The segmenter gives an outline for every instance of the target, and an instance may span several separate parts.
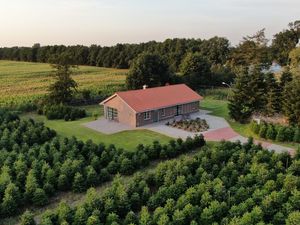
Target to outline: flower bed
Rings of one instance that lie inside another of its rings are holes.
[[[171,126],[176,128],[185,130],[191,132],[201,132],[206,131],[209,129],[209,125],[207,123],[205,119],[195,118],[197,119],[189,120],[184,120],[168,122],[166,124],[167,126]]]

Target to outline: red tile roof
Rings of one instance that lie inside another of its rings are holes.
[[[119,96],[122,100],[126,102],[134,111],[138,112],[142,112],[154,109],[157,109],[180,104],[188,103],[201,100],[203,97],[199,95],[194,91],[184,84],[178,84],[176,85],[171,85],[160,87],[151,88],[118,92],[115,95]],[[110,100],[113,96],[100,103],[103,104]]]

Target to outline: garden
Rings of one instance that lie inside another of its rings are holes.
[[[209,129],[209,125],[207,123],[205,119],[197,118],[195,119],[185,120],[180,120],[178,121],[174,120],[171,122],[167,122],[166,125],[169,126],[187,131],[192,132],[203,132],[208,130]]]

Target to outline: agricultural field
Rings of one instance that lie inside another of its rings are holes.
[[[52,76],[54,70],[49,64],[41,63],[21,62],[0,60],[0,105],[15,105],[26,102],[31,101],[40,97],[47,93],[47,90],[53,79]],[[124,85],[127,70],[123,69],[116,69],[86,66],[79,66],[78,69],[74,69],[74,79],[79,84],[78,90],[87,89],[95,93],[109,93],[113,92]]]

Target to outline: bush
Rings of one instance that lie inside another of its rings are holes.
[[[268,125],[264,124],[260,126],[259,135],[260,137],[265,138],[266,138],[267,130],[267,126]]]
[[[295,134],[294,128],[290,127],[287,127],[285,130],[284,134],[285,138],[285,140],[291,142],[289,141],[293,141],[294,137],[294,132]]]
[[[266,135],[267,140],[268,139],[275,140],[277,133],[277,131],[276,130],[272,124],[269,124],[268,127]]]
[[[84,118],[86,115],[86,111],[83,109],[81,109],[64,105],[63,104],[59,104],[59,105],[51,105],[44,106],[43,110],[39,109],[38,112],[43,114],[50,120],[59,119],[63,119],[66,121],[72,120],[73,121],[80,118]]]
[[[282,142],[285,141],[285,127],[280,126],[278,130],[277,136],[276,137],[276,141]]]
[[[250,125],[251,129],[255,134],[259,134],[260,128],[260,126],[257,122],[253,121],[252,121]]]
[[[300,128],[299,127],[295,129],[295,131],[293,141],[299,143],[300,143]]]
[[[257,122],[253,121],[252,121],[250,125],[252,131],[257,134],[262,138],[264,138],[281,142],[287,141],[290,142],[295,142],[300,143],[300,128],[298,127],[286,126],[270,124],[263,122],[261,124],[257,124]]]

